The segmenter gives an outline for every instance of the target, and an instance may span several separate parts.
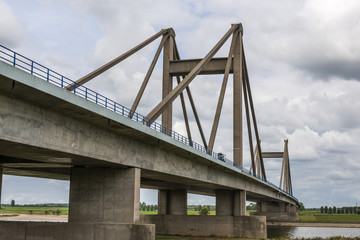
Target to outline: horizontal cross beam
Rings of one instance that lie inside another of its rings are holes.
[[[283,158],[284,153],[282,152],[263,152],[262,154],[263,158]]]
[[[191,71],[202,59],[187,59],[185,60],[176,60],[170,61],[170,74],[173,76],[183,76],[189,74]],[[224,74],[226,66],[227,58],[213,58],[208,62],[199,74],[200,75],[202,75],[207,74],[205,75],[214,74]],[[228,73],[233,73],[233,61],[232,59],[230,67],[230,72]]]

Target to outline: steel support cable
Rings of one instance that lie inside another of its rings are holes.
[[[158,59],[164,45],[166,41],[170,36],[169,34],[164,34],[166,35],[163,35],[162,39],[155,54],[151,64],[145,77],[137,95],[132,106],[131,111],[129,114],[129,116],[131,119],[134,112],[135,112],[143,94],[150,78]]]
[[[249,143],[250,147],[251,161],[252,166],[252,170],[256,175],[256,169],[254,152],[253,145],[251,125],[249,109],[249,103],[248,96],[247,85],[245,81],[246,76],[245,75],[246,70],[245,69],[245,65],[243,61],[243,82],[242,80],[243,87],[245,104],[246,116],[248,132]]]
[[[218,102],[216,110],[212,127],[211,134],[209,139],[208,150],[211,151],[213,150],[216,135],[219,122],[222,108],[225,95],[226,88],[230,71],[230,69],[232,61],[232,57],[234,53],[235,43],[240,34],[240,32],[238,31],[233,33],[233,36],[230,47],[228,57],[226,64],[224,75],[220,92],[218,100]]]
[[[99,75],[107,70],[111,68],[125,59],[135,53],[155,40],[159,37],[169,32],[171,30],[169,29],[162,29],[151,37],[141,43],[123,54],[107,63],[95,70],[83,77],[78,80],[72,84],[71,84],[64,88],[71,91],[74,89],[74,86],[82,85]]]
[[[202,127],[197,111],[192,95],[190,88],[190,86],[186,86],[186,88],[185,88],[190,102],[191,108],[192,108],[195,119],[196,122],[198,127],[201,138],[205,148],[207,148],[207,144],[204,133]],[[174,44],[176,52],[175,52],[178,59],[180,60],[180,55],[175,41],[175,44]],[[185,77],[186,76],[182,76],[183,80]]]
[[[230,36],[235,30],[239,28],[239,25],[233,25],[228,31],[206,56],[200,61],[184,79],[180,84],[176,87],[157,105],[146,117],[152,122],[156,120],[160,115],[167,107],[168,105],[172,103],[175,99],[190,83],[201,71],[205,66],[217,52],[223,45]]]
[[[244,46],[242,44],[243,55],[243,59],[245,70],[245,76],[246,76],[244,80],[246,81],[249,98],[253,122],[258,149],[260,160],[262,175],[262,176],[266,181],[266,176],[264,164],[262,154],[259,135],[257,125],[256,119],[253,102],[252,97],[251,89],[250,86],[249,79],[246,62],[245,54],[244,50]]]

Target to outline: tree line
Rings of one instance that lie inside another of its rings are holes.
[[[330,214],[360,214],[360,208],[358,207],[348,207],[336,208],[335,206],[331,207],[325,206],[321,206],[320,211],[321,213]]]
[[[141,203],[140,204],[140,210],[143,211],[157,211],[158,209],[158,205],[148,205],[144,202],[143,202]]]

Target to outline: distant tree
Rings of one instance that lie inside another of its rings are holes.
[[[351,207],[349,207],[349,213],[352,214],[353,212],[353,208]]]
[[[349,210],[347,206],[345,209],[345,214],[348,214],[349,212]]]
[[[15,207],[15,200],[11,200],[11,207]]]
[[[146,207],[146,211],[150,211],[150,205],[147,205]]]
[[[154,211],[158,211],[158,205],[154,205]]]
[[[143,202],[141,204],[141,209],[142,211],[146,211],[146,204],[147,203]]]
[[[201,205],[198,205],[196,210],[199,211],[201,211],[202,207]]]
[[[333,206],[333,213],[336,214],[336,208],[337,207]]]
[[[328,214],[332,214],[332,210],[334,210],[330,207],[329,206],[328,213]]]
[[[201,209],[199,214],[202,215],[208,215],[209,213],[209,209],[205,206],[203,207],[201,208],[203,209]]]
[[[299,209],[300,211],[304,211],[305,209],[305,207],[303,203],[302,202],[298,203],[300,204],[300,208]]]
[[[341,209],[339,207],[337,210],[337,214],[340,214],[341,213]]]
[[[321,206],[320,211],[322,213],[324,213],[324,208],[325,207]]]
[[[326,213],[328,213],[328,208],[329,207],[325,206],[324,211]]]
[[[356,207],[353,207],[353,213],[356,214],[357,212],[357,211]]]
[[[30,215],[34,214],[33,213],[33,210],[29,210]]]
[[[56,215],[61,215],[61,210],[59,209],[56,210]]]
[[[341,210],[341,213],[344,214],[345,213],[345,209],[344,206]]]
[[[150,205],[150,211],[154,211],[154,205]]]

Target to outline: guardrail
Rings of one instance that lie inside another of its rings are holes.
[[[239,169],[244,172],[257,178],[276,188],[282,192],[298,201],[295,197],[285,191],[269,181],[238,165],[226,158],[221,154],[215,153],[217,152],[207,150],[205,147],[194,141],[191,141],[186,137],[172,130],[167,128],[156,122],[146,118],[146,117],[136,112],[133,112],[128,108],[84,86],[80,85],[74,81],[40,64],[0,44],[0,58],[2,61],[55,85],[61,88],[67,89],[68,85],[72,87],[71,92],[79,96],[119,114],[147,126],[156,131],[167,135],[197,150],[208,154],[215,158]]]

